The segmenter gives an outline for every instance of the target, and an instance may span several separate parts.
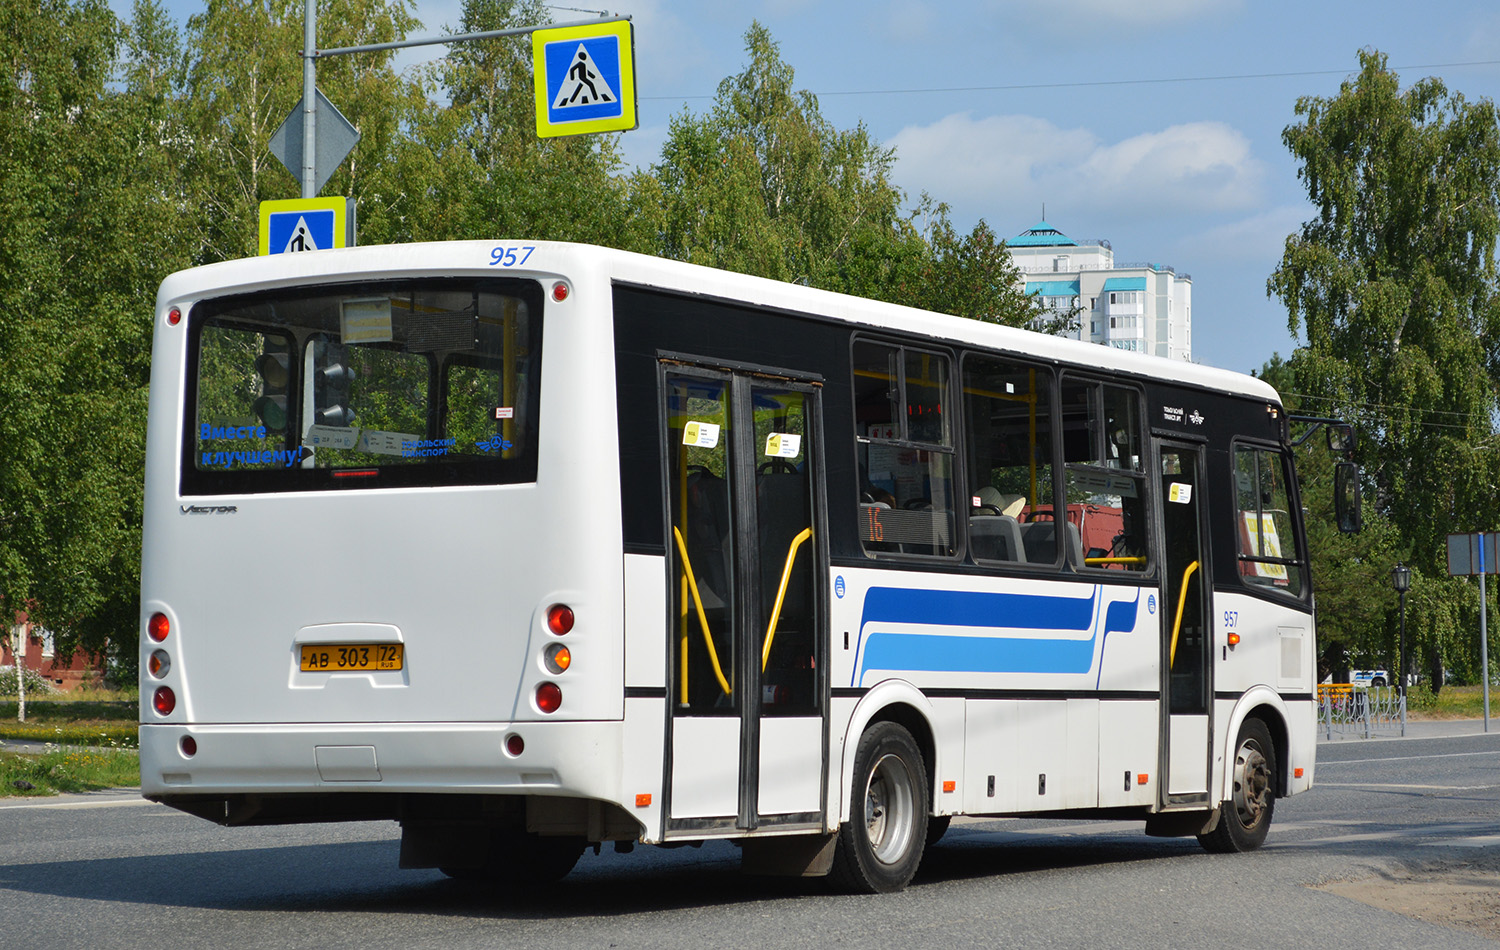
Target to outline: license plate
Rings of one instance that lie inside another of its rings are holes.
[[[303,645],[300,649],[300,667],[302,671],[368,671],[399,670],[403,668],[404,654],[403,644],[331,644]]]

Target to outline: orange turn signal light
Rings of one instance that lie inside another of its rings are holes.
[[[1139,773],[1136,779],[1138,786],[1143,786],[1149,783],[1149,773]]]
[[[1301,767],[1294,768],[1294,777],[1299,779],[1303,777],[1305,769]]]
[[[635,795],[635,804],[637,808],[643,808],[650,807],[652,800],[652,796],[649,792]]]
[[[942,791],[945,793],[953,793],[956,789],[956,782],[952,780],[944,780],[942,787]]]
[[[1241,639],[1240,634],[1231,632],[1227,635],[1226,640],[1227,644],[1232,647],[1237,645]]]

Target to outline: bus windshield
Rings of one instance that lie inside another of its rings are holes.
[[[184,494],[515,482],[535,481],[541,297],[534,281],[490,280],[384,282],[225,297],[200,303],[192,310],[183,466]]]

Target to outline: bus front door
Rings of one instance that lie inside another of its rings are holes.
[[[774,826],[821,825],[826,777],[825,627],[820,526],[819,388],[808,383],[663,363],[671,579],[668,617],[671,652],[667,835]]]
[[[1161,808],[1201,807],[1208,801],[1212,698],[1210,626],[1212,587],[1203,514],[1206,510],[1202,476],[1203,458],[1200,447],[1158,442],[1164,574],[1162,581],[1162,656],[1165,729],[1162,766],[1167,780],[1161,784]]]

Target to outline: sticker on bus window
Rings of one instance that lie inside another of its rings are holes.
[[[354,427],[339,427],[315,424],[308,428],[303,438],[303,444],[316,448],[353,449],[359,444],[361,429]]]
[[[719,439],[721,425],[707,422],[691,421],[684,426],[683,445],[710,449],[716,447]]]
[[[1191,502],[1192,490],[1192,484],[1180,483],[1173,482],[1170,486],[1168,494],[1168,500],[1173,503],[1180,504],[1188,504]]]
[[[494,418],[498,420],[514,419],[514,407],[497,407],[494,412]]]
[[[394,340],[390,298],[386,297],[373,297],[341,301],[341,343],[348,344],[390,342]]]
[[[796,458],[800,453],[800,447],[801,435],[788,433],[769,433],[765,449],[765,456],[771,458]]]
[[[409,454],[406,448],[407,444],[421,441],[421,436],[414,434],[366,429],[362,433],[358,447],[360,451],[384,455],[401,456]]]
[[[1281,558],[1282,554],[1274,518],[1271,514],[1262,513],[1259,519],[1254,511],[1244,511],[1242,516],[1251,553],[1270,558]],[[1286,565],[1261,562],[1251,562],[1256,575],[1284,582],[1288,577]],[[1260,523],[1257,530],[1257,519]]]

